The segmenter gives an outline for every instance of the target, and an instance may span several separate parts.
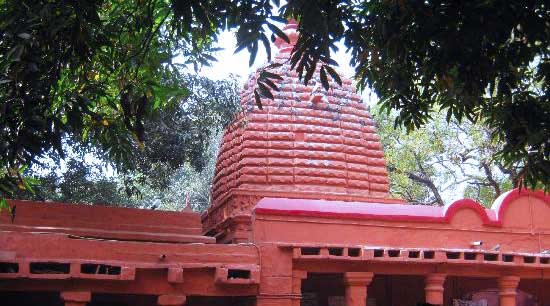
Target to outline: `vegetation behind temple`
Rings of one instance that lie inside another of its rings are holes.
[[[182,209],[188,195],[191,206],[197,209],[204,209],[209,203],[209,186],[213,170],[218,145],[217,141],[222,130],[240,109],[239,88],[235,79],[220,81],[213,81],[203,77],[187,75],[182,79],[191,93],[176,106],[161,110],[154,116],[144,122],[144,148],[135,147],[129,152],[128,157],[132,167],[116,168],[109,156],[99,148],[73,141],[71,137],[65,137],[63,144],[66,156],[62,157],[54,151],[50,152],[49,157],[41,160],[33,167],[26,170],[26,175],[35,181],[34,193],[24,189],[17,192],[17,197],[27,199],[126,206],[133,207],[152,208],[161,206],[165,209]]]
[[[394,115],[375,109],[374,114],[385,155],[390,176],[391,192],[393,196],[405,199],[409,202],[414,203],[433,205],[444,205],[464,197],[474,199],[486,206],[490,206],[499,195],[518,186],[520,167],[516,164],[506,166],[494,157],[503,145],[491,139],[491,129],[483,125],[466,122],[459,123],[455,120],[446,121],[444,114],[438,113],[434,116],[432,121],[423,127],[408,133],[402,128],[393,129]]]

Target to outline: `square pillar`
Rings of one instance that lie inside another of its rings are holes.
[[[307,271],[294,270],[292,273],[292,292],[296,297],[296,298],[292,300],[292,305],[295,306],[300,306],[301,304],[302,291],[301,290],[302,284],[302,280],[307,278]]]
[[[444,299],[444,285],[446,274],[438,273],[432,273],[425,276],[425,302],[434,305],[443,305]]]
[[[372,272],[345,272],[344,275],[345,297],[345,306],[365,306],[367,298],[367,289],[368,285],[372,282],[373,274]]]
[[[90,303],[91,299],[91,292],[87,291],[64,291],[59,294],[61,298],[64,302],[65,306],[86,306],[89,301]]]
[[[159,295],[157,299],[157,305],[160,306],[181,306],[185,305],[186,301],[186,296],[184,295]]]
[[[289,276],[271,276],[263,277],[260,284],[259,291],[260,291],[256,298],[256,306],[290,306],[299,305],[301,298],[301,291],[298,295],[295,290],[301,290],[301,286],[298,282],[300,275],[294,271],[289,272]],[[298,304],[294,303],[298,300]]]
[[[503,276],[498,279],[499,295],[499,306],[516,306],[517,289],[520,279],[518,276]]]

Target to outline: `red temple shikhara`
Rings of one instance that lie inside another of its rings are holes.
[[[296,35],[294,23],[284,28],[291,42],[276,41],[280,51],[274,61],[284,65],[273,70],[283,76],[273,100],[263,100],[263,110],[253,107],[236,119],[224,135],[212,189],[213,204],[204,214],[86,206],[70,204],[11,201],[18,208],[15,220],[5,212],[0,213],[0,305],[35,306],[163,305],[354,306],[410,306],[425,302],[438,305],[521,306],[550,306],[550,197],[540,192],[512,190],[504,194],[488,210],[472,200],[459,200],[445,207],[413,206],[389,197],[389,182],[383,152],[371,118],[347,79],[327,91],[321,87],[318,72],[311,84],[305,87],[287,63]],[[243,106],[254,105],[253,85],[257,76],[253,74],[242,93]]]

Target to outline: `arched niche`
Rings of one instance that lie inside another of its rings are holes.
[[[513,199],[508,202],[502,204],[499,208],[499,220],[504,228],[514,228],[531,229],[531,207],[529,197],[525,196],[521,196]]]
[[[458,208],[450,218],[450,222],[452,226],[456,228],[467,229],[478,229],[483,227],[483,221],[480,215],[479,216],[479,211],[470,207]]]
[[[478,229],[490,223],[488,216],[483,206],[475,201],[470,199],[465,199],[454,202],[446,207],[444,213],[445,217],[452,226],[457,228],[468,229]]]
[[[538,230],[550,230],[550,203],[547,202],[540,198],[531,196],[532,197],[527,197],[532,211],[533,223],[534,228]]]

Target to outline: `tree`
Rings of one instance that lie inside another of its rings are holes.
[[[26,174],[39,181],[32,194],[24,191],[19,191],[15,198],[44,201],[54,201],[68,203],[83,203],[103,205],[111,205],[127,207],[135,207],[139,206],[136,200],[128,196],[124,193],[122,184],[118,181],[116,177],[109,177],[103,174],[100,166],[88,163],[76,156],[66,160],[65,166],[66,170],[62,172],[58,167],[49,167],[47,172],[36,171]]]
[[[318,62],[330,63],[329,56],[337,41],[342,40],[352,55],[351,63],[356,69],[356,78],[360,88],[371,87],[380,98],[380,104],[386,111],[397,110],[396,125],[401,125],[410,131],[431,122],[434,111],[445,111],[447,121],[453,119],[488,125],[492,138],[504,144],[495,156],[507,167],[520,163],[519,175],[523,186],[536,187],[539,182],[548,190],[550,185],[550,8],[544,0],[518,1],[382,1],[290,1],[282,7],[283,15],[298,18],[300,34],[291,61],[307,82]]]
[[[170,175],[167,187],[161,192],[157,189],[153,188],[149,185],[139,187],[141,196],[139,200],[141,207],[149,207],[153,204],[162,209],[173,210],[181,210],[185,208],[189,208],[201,212],[206,210],[211,205],[211,186],[215,168],[219,146],[222,134],[221,131],[213,135],[205,155],[205,166],[199,171],[189,165],[185,165],[178,168]]]
[[[452,118],[485,124],[491,128],[492,137],[504,143],[497,155],[506,167],[520,162],[519,175],[524,186],[550,185],[550,104],[548,100],[550,68],[550,10],[544,0],[514,1],[315,1],[303,0],[289,1],[276,12],[279,1],[217,1],[149,0],[127,1],[6,0],[0,7],[0,94],[2,101],[0,112],[0,187],[3,195],[12,193],[15,189],[31,187],[22,179],[21,170],[54,149],[63,156],[62,138],[68,135],[83,143],[90,143],[108,154],[113,163],[120,166],[129,165],[128,153],[133,146],[143,147],[145,119],[189,92],[176,81],[177,66],[171,60],[180,52],[186,63],[205,64],[215,59],[211,54],[213,42],[222,29],[237,29],[237,50],[248,49],[252,64],[260,44],[271,54],[269,39],[288,39],[275,23],[291,17],[298,20],[300,34],[291,59],[292,65],[307,84],[317,66],[321,66],[324,87],[328,88],[328,74],[338,83],[330,55],[342,39],[352,55],[359,88],[371,87],[381,99],[380,104],[387,110],[398,110],[395,123],[412,130],[430,122],[434,109],[446,112],[448,122]],[[268,67],[258,75],[257,101],[272,97],[269,88],[276,89],[277,76],[270,73]]]
[[[15,198],[28,200],[101,205],[150,209],[177,210],[188,208],[198,211],[205,211],[210,206],[210,190],[218,149],[222,133],[212,133],[203,163],[206,165],[199,170],[187,163],[173,169],[167,165],[163,165],[170,170],[157,173],[154,179],[149,178],[145,180],[135,179],[135,177],[143,178],[147,176],[137,170],[124,174],[116,172],[107,174],[108,163],[83,151],[69,153],[70,158],[66,158],[63,162],[64,167],[59,167],[60,161],[52,161],[46,165],[31,170],[25,174],[38,182],[33,193],[22,191],[17,192]],[[163,163],[156,161],[155,169],[162,167]]]
[[[189,95],[176,106],[162,109],[144,123],[145,138],[143,148],[135,147],[128,153],[129,166],[116,168],[107,154],[93,146],[85,146],[69,137],[65,138],[63,149],[67,154],[66,158],[52,152],[50,156],[26,171],[26,175],[37,182],[34,193],[19,191],[15,197],[26,199],[127,206],[147,208],[182,209],[185,205],[187,194],[191,207],[200,211],[209,205],[210,183],[215,163],[221,132],[240,108],[239,87],[236,79],[213,81],[206,78],[192,75],[184,75],[180,78],[185,81],[184,86],[190,90]],[[115,167],[109,171],[105,169],[111,165]]]
[[[70,136],[76,141],[97,146],[119,165],[127,164],[126,153],[144,141],[143,118],[187,93],[176,82],[175,74],[177,67],[170,62],[174,52],[182,52],[192,58],[192,54],[209,48],[204,44],[192,44],[191,31],[177,37],[168,29],[161,31],[161,27],[167,27],[166,19],[170,12],[170,6],[162,1],[105,1],[44,1],[4,1],[0,8],[0,94],[2,101],[0,112],[0,133],[2,141],[0,148],[0,189],[3,195],[11,195],[15,189],[28,189],[32,187],[22,178],[22,169],[54,150],[63,157],[62,139]]]
[[[227,80],[215,81],[203,77],[191,75],[183,75],[178,78],[183,86],[189,91],[188,95],[173,107],[166,107],[144,122],[144,133],[145,137],[142,147],[134,147],[126,154],[128,162],[122,167],[117,167],[127,184],[135,181],[143,186],[147,185],[158,191],[163,191],[168,187],[174,173],[184,165],[188,172],[192,169],[200,173],[210,160],[212,152],[208,151],[212,145],[217,149],[218,144],[215,140],[215,136],[229,124],[237,112],[241,111],[239,93],[241,88],[234,76]],[[109,155],[103,154],[103,160],[110,161]]]
[[[394,197],[402,198],[412,203],[435,205],[443,205],[462,197],[472,198],[486,206],[490,206],[497,197],[505,191],[517,186],[519,180],[518,165],[506,167],[493,157],[501,149],[499,144],[492,139],[490,129],[483,125],[466,122],[458,123],[456,119],[447,122],[444,113],[437,113],[433,116],[433,120],[423,127],[407,133],[405,128],[394,129],[393,124],[397,115],[393,112],[389,115],[378,107],[374,112],[374,116],[384,149],[390,175],[391,193]]]

